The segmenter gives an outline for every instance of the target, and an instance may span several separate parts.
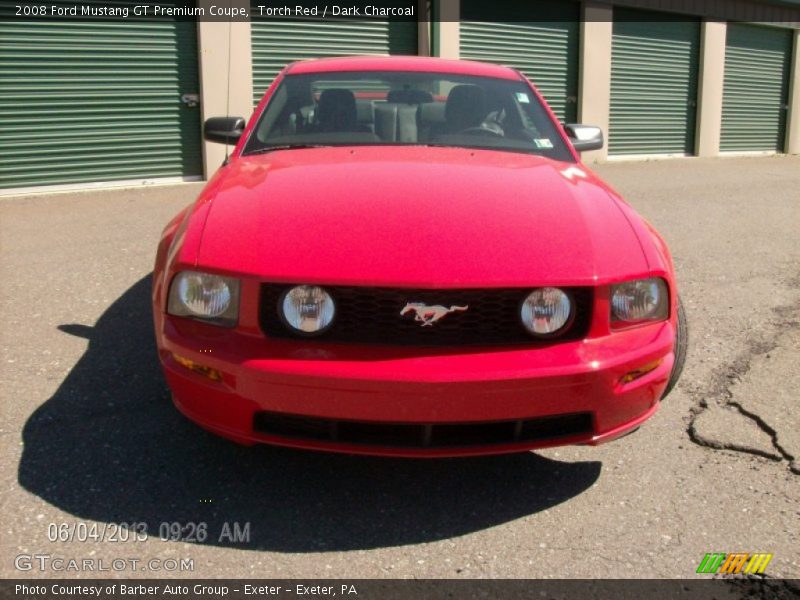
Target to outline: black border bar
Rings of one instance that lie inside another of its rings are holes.
[[[350,20],[428,21],[433,13],[441,20],[464,20],[494,22],[544,22],[564,20],[565,5],[571,5],[582,20],[602,20],[596,11],[589,11],[585,14],[579,9],[584,5],[576,0],[493,0],[489,1],[461,0],[461,11],[456,18],[452,11],[442,10],[442,3],[449,0],[2,0],[0,19],[92,21],[97,19],[126,20],[170,19],[231,22],[263,19],[284,20]],[[688,17],[772,24],[800,28],[800,0],[608,0],[605,4],[615,7],[639,9],[639,14],[622,18],[644,21],[680,21]]]
[[[711,579],[631,580],[551,580],[511,579],[498,580],[452,579],[403,580],[393,579],[354,580],[340,579],[317,580],[231,579],[158,579],[100,580],[85,579],[0,580],[0,598],[24,600],[144,600],[149,599],[258,600],[340,600],[349,598],[356,600],[520,600],[524,599],[537,600],[714,600],[787,600],[800,598],[800,580],[753,577],[722,577]],[[166,586],[170,586],[174,593],[167,593]]]

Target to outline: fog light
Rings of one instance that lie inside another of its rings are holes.
[[[626,384],[639,378],[640,378],[654,370],[662,363],[663,359],[659,359],[657,360],[631,371],[622,377],[620,381],[622,384]]]
[[[572,312],[572,304],[568,295],[560,289],[551,287],[545,287],[533,291],[529,294],[521,305],[520,316],[523,325],[532,334],[539,337],[546,337],[555,335],[562,331],[571,322]]]
[[[197,363],[194,361],[185,357],[173,353],[172,356],[177,363],[188,369],[203,375],[214,381],[221,381],[222,379],[221,373],[217,370],[207,366]]]
[[[284,296],[281,302],[281,310],[285,323],[297,333],[304,335],[318,335],[327,330],[332,324],[335,313],[335,304],[332,297],[324,288],[318,286],[302,285],[290,289]]]

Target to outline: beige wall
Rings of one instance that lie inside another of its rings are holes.
[[[430,17],[431,7],[428,0],[417,0],[418,21],[417,28],[418,42],[417,51],[419,56],[432,56],[431,37],[431,22]]]
[[[580,40],[578,122],[598,126],[603,130],[606,142],[603,149],[582,153],[582,159],[587,163],[603,161],[608,157],[608,143],[610,112],[612,29],[613,9],[611,5],[597,2],[585,2],[583,6]]]
[[[790,87],[788,119],[787,125],[786,152],[790,154],[800,154],[800,30],[794,31],[793,60],[790,75]]]
[[[241,116],[248,120],[252,112],[252,66],[250,22],[198,22],[198,45],[200,80],[201,116],[202,120],[215,116]],[[203,161],[205,178],[210,178],[224,160],[226,149],[224,145],[203,141]],[[234,5],[241,4],[249,8],[249,2],[242,2],[235,0]],[[200,5],[204,5],[206,0],[201,0]]]
[[[443,58],[457,59],[460,55],[460,0],[441,0],[440,8],[439,41],[439,56]]]
[[[420,56],[431,56],[431,51],[430,26],[430,21],[422,19],[420,19],[418,23],[418,42],[417,51]]]
[[[699,157],[719,155],[721,128],[726,39],[727,24],[723,22],[704,21],[702,25],[698,95],[698,105],[696,139],[696,153]]]

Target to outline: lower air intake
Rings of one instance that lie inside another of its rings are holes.
[[[333,420],[263,411],[255,414],[254,421],[254,430],[258,433],[302,440],[314,440],[335,443],[408,448],[447,448],[507,444],[553,440],[593,433],[593,421],[591,413],[580,413],[520,420],[466,423],[405,424]]]

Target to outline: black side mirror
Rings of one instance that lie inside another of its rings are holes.
[[[564,124],[565,131],[576,151],[580,152],[601,149],[604,144],[604,139],[602,130],[598,127],[589,125],[575,124]]]
[[[213,117],[206,120],[204,124],[204,139],[208,141],[227,144],[236,144],[240,138],[245,128],[245,120],[241,117]]]

